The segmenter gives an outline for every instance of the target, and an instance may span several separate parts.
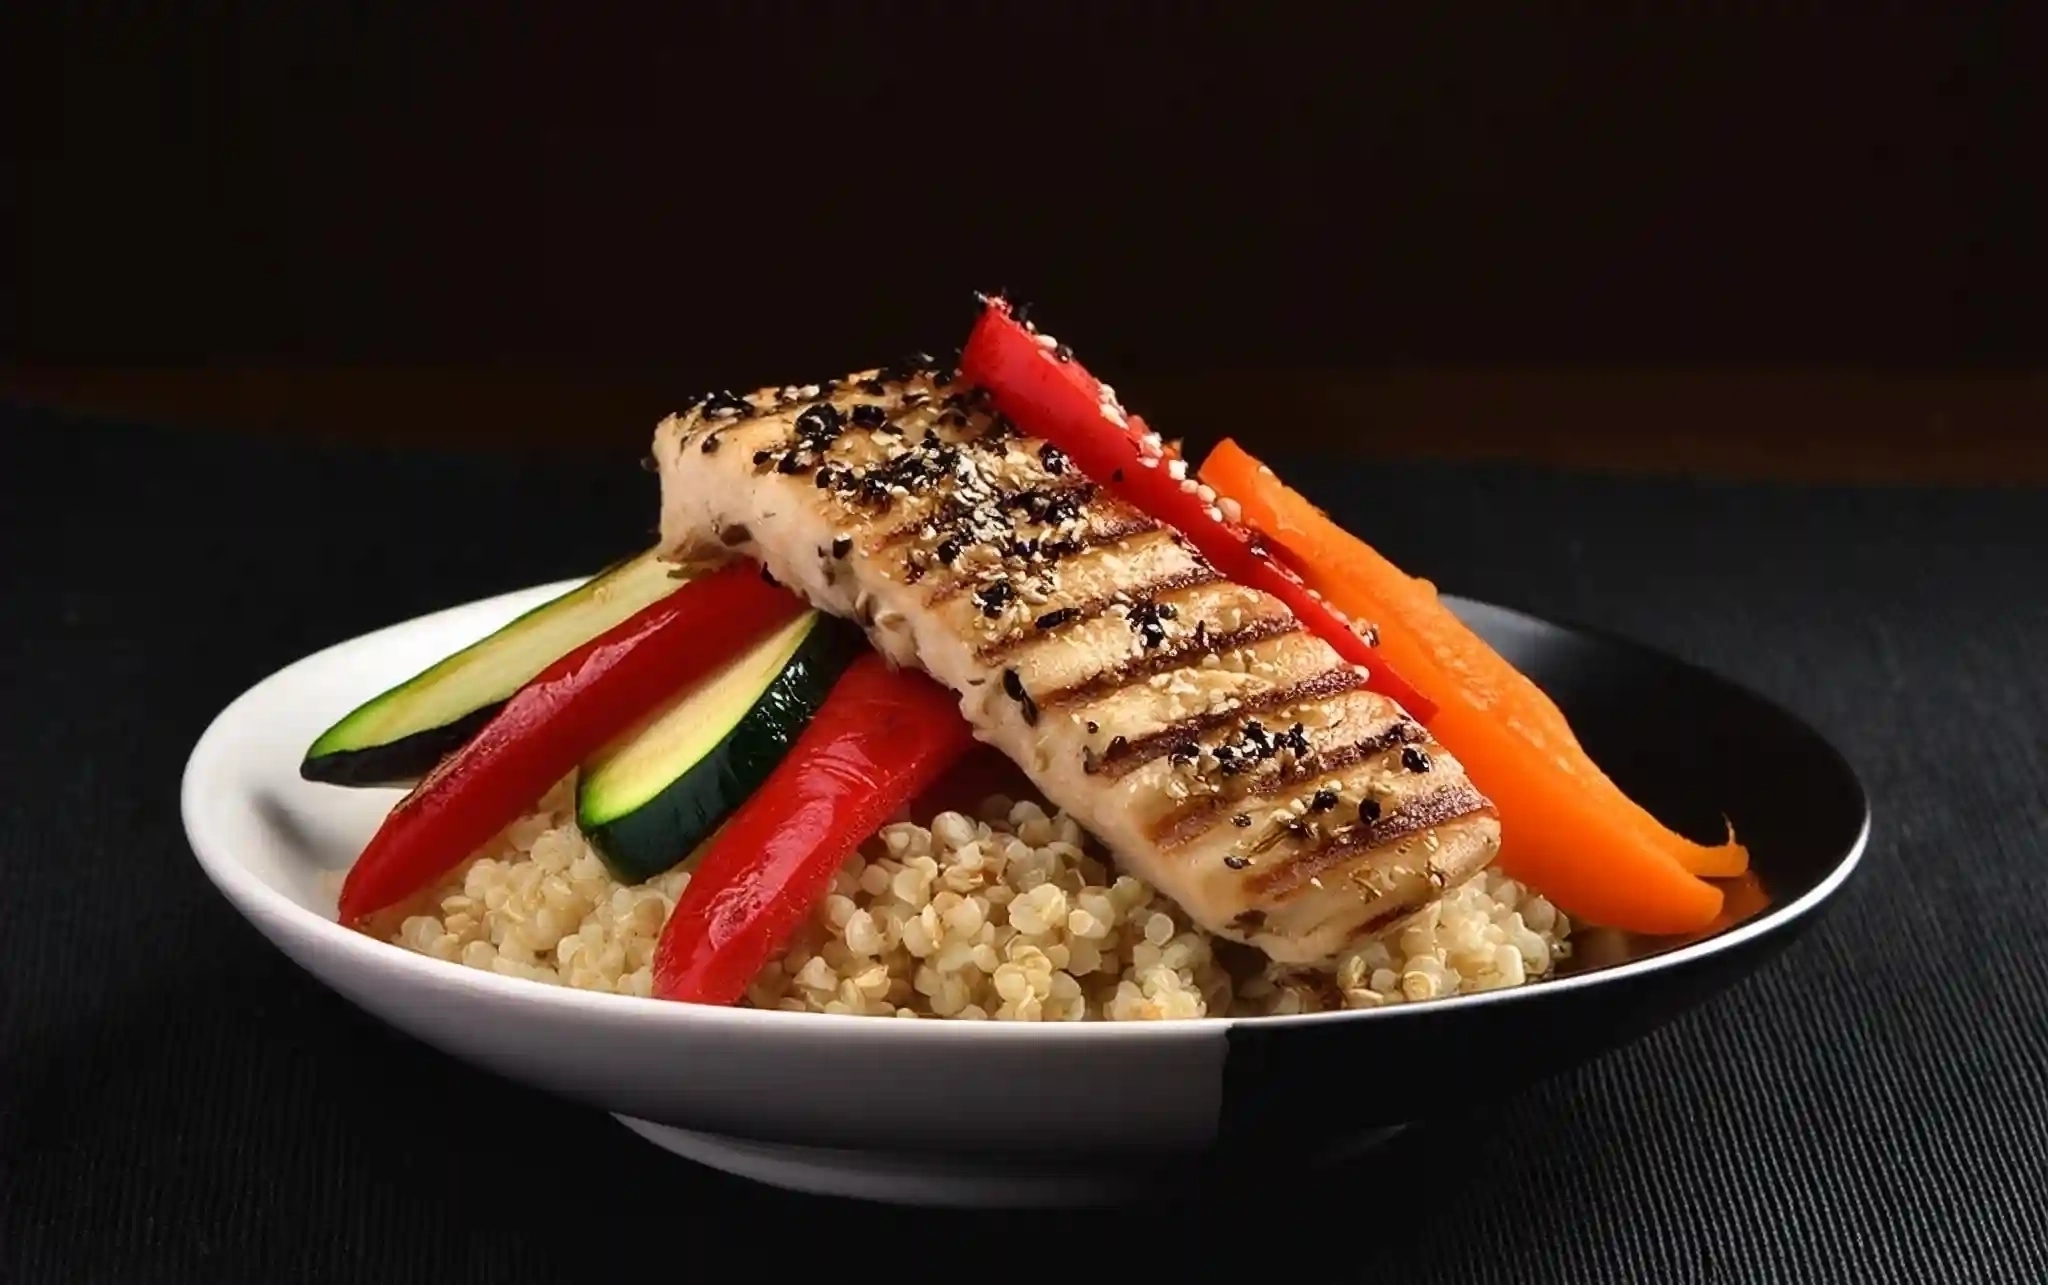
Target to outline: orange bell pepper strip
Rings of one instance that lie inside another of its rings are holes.
[[[1503,827],[1499,868],[1539,891],[1575,918],[1627,931],[1660,935],[1695,933],[1710,927],[1722,910],[1723,892],[1701,877],[1734,877],[1748,870],[1748,854],[1731,833],[1726,844],[1707,847],[1674,833],[1623,793],[1586,754],[1557,705],[1441,604],[1433,585],[1402,572],[1229,439],[1205,459],[1199,476],[1219,494],[1236,502],[1245,524],[1265,536],[1339,610],[1377,623],[1382,654],[1440,707],[1429,730],[1459,759],[1478,788],[1495,802]]]

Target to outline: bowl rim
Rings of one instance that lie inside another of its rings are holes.
[[[854,1040],[1167,1039],[1220,1035],[1239,1027],[1267,1030],[1338,1023],[1414,1020],[1502,1004],[1532,1002],[1685,966],[1787,929],[1829,901],[1860,865],[1871,834],[1872,812],[1867,788],[1834,743],[1773,700],[1710,670],[1657,651],[1658,659],[1742,692],[1809,731],[1854,789],[1862,816],[1853,842],[1816,885],[1792,900],[1708,937],[1634,960],[1523,986],[1381,1007],[1286,1015],[1183,1018],[1120,1022],[903,1021],[865,1016],[703,1005],[549,985],[442,961],[372,937],[307,908],[258,876],[228,850],[216,811],[234,797],[218,788],[239,732],[261,718],[261,710],[303,675],[345,652],[375,647],[401,633],[454,623],[459,617],[510,615],[582,583],[581,576],[502,592],[385,625],[302,656],[252,684],[215,715],[189,753],[180,783],[180,811],[187,840],[204,872],[222,895],[275,945],[280,932],[345,960],[352,970],[446,996],[525,1007],[550,1016],[632,1023],[670,1029],[754,1030],[792,1035],[830,1031]],[[1612,645],[1643,651],[1654,649],[1607,631],[1549,620],[1502,604],[1445,594],[1447,602],[1463,602]]]

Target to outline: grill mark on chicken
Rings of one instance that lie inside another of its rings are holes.
[[[1004,684],[970,714],[986,737],[1206,928],[1246,940],[1284,962],[1309,963],[1426,905],[1433,891],[1490,860],[1499,840],[1489,806],[1450,755],[1361,689],[1358,675],[1269,595],[1227,582],[1177,533],[1137,512],[995,416],[968,390],[897,391],[879,378],[781,390],[743,412],[722,406],[666,422],[656,444],[663,481],[663,538],[682,549],[729,533],[823,607],[867,624],[876,645],[899,664],[924,665],[962,696]],[[856,406],[850,382],[882,404]],[[1385,752],[1417,754],[1405,773]],[[1245,795],[1278,790],[1264,808]]]
[[[1083,528],[1070,536],[1047,535],[1036,541],[1028,570],[1042,574],[1049,572],[1068,559],[1081,554],[1123,542],[1161,529],[1159,522],[1139,515],[1114,514],[1105,521]],[[928,605],[939,606],[975,588],[972,577],[957,577],[948,584],[934,591],[927,599]]]
[[[1401,746],[1428,742],[1427,732],[1406,718],[1397,718],[1372,735],[1231,780],[1232,789],[1194,797],[1163,816],[1150,832],[1162,849],[1170,849],[1197,840],[1218,824],[1222,813],[1358,765]]]
[[[1269,867],[1247,876],[1247,888],[1255,894],[1282,896],[1326,872],[1364,854],[1438,826],[1476,814],[1494,815],[1494,808],[1469,781],[1458,781],[1413,799],[1367,823],[1359,823],[1322,835],[1313,845],[1289,853]],[[1432,867],[1428,872],[1434,883],[1442,877]]]
[[[990,507],[986,502],[971,502],[956,495],[957,485],[949,483],[931,493],[938,498],[929,511],[917,513],[876,536],[867,549],[871,555],[877,555],[905,544],[928,537],[928,531],[940,536],[971,521],[979,511]],[[1006,510],[1021,505],[1053,505],[1065,498],[1090,489],[1093,485],[1079,478],[1062,482],[1018,490],[995,488],[993,493],[1004,502]]]
[[[1352,927],[1353,939],[1363,939],[1405,916],[1415,913],[1420,907],[1405,898],[1395,898],[1387,901],[1373,910]]]
[[[1128,600],[1155,598],[1217,583],[1222,577],[1211,567],[1204,564],[1084,601],[1056,608],[1049,607],[1023,626],[983,645],[976,652],[977,660],[985,664],[998,664],[1005,660],[1017,649],[1039,639],[1057,636],[1058,632],[1095,620],[1112,607]],[[1056,614],[1056,620],[1042,627],[1038,622]]]
[[[1046,709],[1088,702],[1144,680],[1182,668],[1192,668],[1201,655],[1247,647],[1305,631],[1289,612],[1260,618],[1227,633],[1210,633],[1199,637],[1191,633],[1116,664],[1083,681],[1047,692],[1038,701]]]
[[[1118,745],[1100,756],[1098,771],[1113,778],[1127,774],[1163,756],[1192,747],[1206,734],[1296,705],[1335,697],[1363,687],[1366,680],[1351,666],[1337,666],[1297,683],[1273,687],[1224,709],[1187,716],[1154,733]]]

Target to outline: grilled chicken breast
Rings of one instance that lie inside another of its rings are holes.
[[[1175,900],[1203,927],[1288,963],[1318,963],[1484,868],[1499,846],[1499,821],[1456,761],[1395,703],[1365,689],[1365,677],[1270,596],[1224,580],[1175,533],[1082,479],[1053,447],[1022,435],[937,371],[870,371],[838,383],[709,396],[660,424],[655,436],[664,549],[696,557],[716,547],[749,556],[820,609],[858,621],[887,657],[924,670],[953,691],[980,738],[1009,755],[1048,797],[1105,842],[1121,864]]]

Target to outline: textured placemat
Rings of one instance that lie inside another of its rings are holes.
[[[1618,630],[1743,680],[1807,716],[1843,746],[1873,790],[1878,828],[1864,868],[1825,923],[1757,977],[1632,1048],[1510,1100],[1472,1103],[1466,1119],[1406,1136],[1342,1175],[1273,1174],[1269,1202],[1078,1215],[931,1214],[793,1197],[696,1169],[638,1142],[606,1118],[478,1075],[363,1018],[274,953],[202,879],[178,827],[176,784],[188,747],[221,704],[278,665],[356,632],[461,600],[592,569],[647,536],[656,488],[631,457],[450,459],[257,444],[0,413],[0,1206],[0,1281],[578,1280],[664,1261],[676,1273],[1148,1277],[1166,1272],[1399,1281],[2035,1281],[2048,1279],[2048,1024],[2044,818],[2048,802],[2048,497],[2037,492],[1839,491],[1565,477],[1518,469],[1294,464],[1288,472],[1394,556],[1451,590]],[[877,1110],[919,1110],[918,1101],[876,1084]]]

